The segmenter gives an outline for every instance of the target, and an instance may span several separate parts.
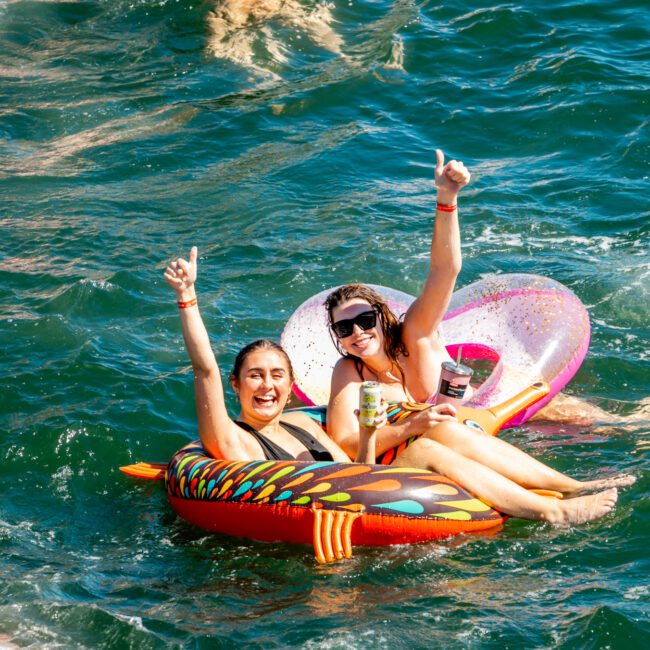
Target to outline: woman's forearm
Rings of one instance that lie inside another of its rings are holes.
[[[439,191],[437,202],[433,233],[431,245],[431,271],[437,274],[446,273],[455,278],[460,272],[462,264],[461,243],[457,204],[457,196]]]
[[[356,428],[347,435],[333,435],[336,442],[343,448],[350,458],[358,458],[363,455],[369,454],[370,449],[373,453],[373,457],[381,454],[390,449],[394,448],[413,435],[417,435],[413,432],[414,427],[411,426],[407,418],[404,422],[392,425],[386,425],[376,429],[372,437],[375,440],[364,443],[365,436]],[[374,462],[374,458],[372,461],[356,460],[356,462]],[[424,431],[420,431],[417,433],[424,433]]]
[[[436,159],[435,179],[437,190],[437,196],[436,215],[431,248],[431,274],[442,280],[454,279],[460,271],[462,261],[461,254],[457,204],[459,191],[470,181],[471,175],[463,163],[455,160],[444,163],[444,154],[439,148],[436,152]]]
[[[191,296],[182,296],[178,297],[183,336],[188,354],[195,372],[210,372],[215,370],[218,366],[212,349],[207,331],[202,319],[195,294]]]
[[[376,452],[378,455],[397,446],[414,435],[421,435],[424,431],[413,426],[413,421],[409,422],[412,416],[402,422],[394,424],[387,424],[376,431],[377,438],[376,443]]]
[[[355,462],[360,463],[365,463],[374,464],[376,461],[376,450],[377,428],[367,429],[363,426],[360,435]]]

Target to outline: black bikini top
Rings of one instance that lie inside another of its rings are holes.
[[[305,446],[312,457],[316,461],[332,461],[334,460],[330,452],[313,436],[308,432],[300,427],[286,422],[280,422],[281,426]],[[235,423],[251,434],[260,444],[268,460],[295,460],[295,457],[245,422],[237,421]]]

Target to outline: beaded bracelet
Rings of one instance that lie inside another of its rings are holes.
[[[188,301],[178,301],[178,307],[181,309],[185,309],[193,306],[197,304],[197,299],[196,297]]]
[[[437,203],[436,208],[437,211],[448,212],[453,212],[457,210],[457,206],[456,204],[452,205],[446,205],[439,203]]]

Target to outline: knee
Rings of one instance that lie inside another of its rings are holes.
[[[400,464],[405,464],[414,467],[422,468],[431,471],[435,471],[435,461],[442,446],[440,443],[425,437],[420,437],[411,444],[400,456],[398,460]]]
[[[466,435],[469,428],[456,421],[446,420],[437,424],[426,433],[424,439],[434,440],[443,442],[451,436],[457,437],[460,435]]]
[[[420,437],[407,448],[408,457],[401,459],[413,466],[422,468],[439,473],[444,473],[444,468],[456,454],[452,449],[442,443],[427,437]]]

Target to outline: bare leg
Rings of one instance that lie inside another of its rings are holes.
[[[607,412],[599,407],[573,396],[559,393],[544,407],[532,417],[530,421],[542,421],[562,423],[583,426],[591,426],[595,424],[606,424],[631,425],[650,421],[650,397],[641,400],[637,409],[627,416],[623,416]]]
[[[232,16],[224,12],[219,13],[209,12],[207,20],[210,30],[210,36],[208,42],[208,48],[216,57],[226,59],[245,66],[253,66],[253,35],[240,28],[246,23],[239,23],[234,21]]]
[[[593,481],[578,481],[551,468],[505,441],[495,437],[481,434],[468,427],[456,422],[442,422],[426,434],[426,438],[434,440],[463,456],[493,470],[502,476],[526,488],[537,488],[561,491],[567,498],[595,492],[612,487],[623,487],[635,483],[636,477],[628,475]]]
[[[542,496],[530,492],[486,466],[463,456],[436,441],[426,438],[420,438],[405,450],[394,462],[394,466],[425,468],[439,473],[458,483],[477,497],[504,513],[521,518],[544,521],[557,525],[568,525],[582,523],[605,516],[614,506],[617,499],[617,490],[613,488],[591,495],[577,497],[566,501]]]
[[[609,423],[614,421],[618,418],[598,407],[580,399],[563,393],[558,393],[546,406],[541,409],[533,416],[532,420],[537,420],[579,425],[588,426],[596,422],[601,423]]]
[[[343,42],[341,36],[330,26],[333,21],[330,4],[323,4],[307,9],[297,0],[220,0],[206,18],[210,30],[208,49],[217,57],[226,59],[249,68],[259,69],[254,62],[254,48],[258,30],[264,35],[264,43],[269,54],[279,63],[286,63],[287,57],[284,52],[285,44],[275,38],[271,28],[267,23],[272,20],[276,20],[293,25],[304,31],[319,46],[325,48],[335,54],[343,56],[341,49]]]
[[[282,7],[282,0],[224,0],[216,5],[213,11],[209,12],[207,20],[210,31],[208,42],[208,48],[216,57],[225,59],[252,69],[257,69],[261,72],[269,72],[256,66],[254,62],[254,46],[256,35],[252,28],[252,24],[262,24],[278,15]]]

